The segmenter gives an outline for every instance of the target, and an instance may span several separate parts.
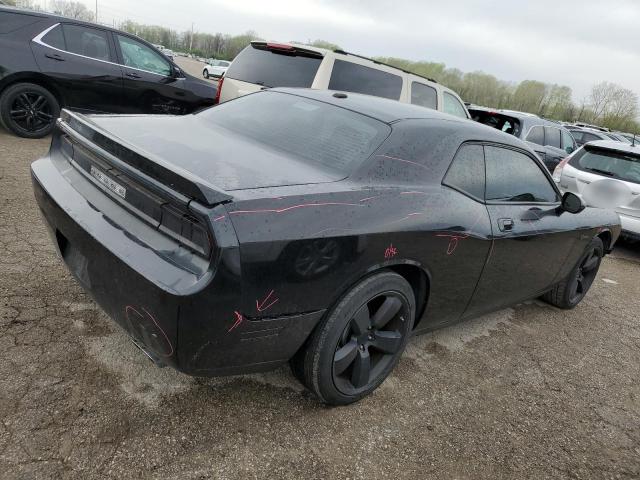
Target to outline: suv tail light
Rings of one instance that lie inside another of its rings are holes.
[[[218,83],[217,90],[216,94],[214,98],[214,104],[218,104],[220,101],[221,92],[223,84],[224,78],[226,77],[222,76],[219,81]]]
[[[570,159],[572,155],[569,155],[560,162],[555,168],[552,176],[554,181],[555,182],[559,184],[561,179],[562,172],[564,168]]]

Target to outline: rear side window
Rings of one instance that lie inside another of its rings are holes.
[[[574,150],[575,150],[575,143],[574,138],[570,135],[568,131],[562,130],[561,129],[562,139],[562,148],[566,150],[569,154],[570,153]]]
[[[52,47],[56,48],[60,50],[66,50],[65,40],[63,35],[61,26],[58,25],[53,29],[48,32],[43,38],[42,36],[42,42]]]
[[[96,59],[110,61],[110,53],[107,32],[100,30],[76,25],[64,24],[63,29],[66,45],[66,51],[77,54]]]
[[[12,32],[41,20],[42,18],[25,14],[9,12],[4,11],[0,13],[0,34],[4,34]]]
[[[322,60],[321,56],[313,56],[291,53],[248,46],[234,60],[225,74],[226,78],[234,79],[267,87],[293,87],[310,88]]]
[[[463,192],[483,202],[485,194],[485,168],[483,147],[480,145],[463,145],[458,152],[453,161],[444,179],[444,184]]]
[[[530,131],[526,138],[527,141],[540,145],[544,145],[545,141],[544,136],[544,130],[542,126],[534,126]]]
[[[417,105],[433,109],[437,109],[437,92],[434,88],[424,84],[414,81],[411,85],[411,103]]]
[[[570,131],[570,132],[572,136],[576,142],[580,142],[582,141],[583,133],[580,131],[574,130]]]
[[[545,127],[545,145],[552,146],[557,148],[561,148],[561,133],[558,128],[550,127]]]
[[[444,112],[458,117],[464,118],[468,118],[466,111],[464,107],[456,97],[447,92],[444,92],[444,99],[443,108]]]
[[[391,129],[387,124],[355,112],[325,103],[290,94],[264,91],[235,99],[199,113],[208,121],[227,131],[281,152],[320,168],[346,176],[373,153],[389,135]]]
[[[571,158],[569,164],[581,170],[596,174],[629,182],[640,184],[640,157],[603,150],[590,150],[584,149]]]
[[[535,161],[527,155],[513,150],[491,146],[485,146],[486,174],[486,200],[490,201],[511,202],[554,202],[558,201],[557,195],[549,180]]]
[[[341,60],[335,60],[328,88],[331,90],[338,90],[366,94],[395,100],[399,100],[402,88],[402,77],[372,68]]]

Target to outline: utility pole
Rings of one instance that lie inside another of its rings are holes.
[[[98,24],[98,0],[95,0],[95,23]]]
[[[190,38],[190,42],[189,53],[191,53],[193,41],[194,29],[194,23],[192,22],[191,34]]]

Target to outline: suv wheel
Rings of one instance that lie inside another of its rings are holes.
[[[384,272],[368,277],[350,291],[326,316],[317,327],[305,345],[291,361],[292,369],[296,377],[325,403],[335,405],[343,405],[355,402],[372,392],[382,383],[394,368],[402,354],[411,334],[416,309],[413,290],[404,278],[392,272]]]
[[[55,97],[46,89],[38,85],[29,83],[18,83],[7,88],[0,97],[0,117],[6,129],[21,137],[30,138],[42,138],[51,132],[60,113],[60,106]]]
[[[209,73],[207,69],[204,69],[203,72],[203,76],[205,79],[209,79]]]

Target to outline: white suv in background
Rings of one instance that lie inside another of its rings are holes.
[[[216,78],[221,78],[226,72],[228,68],[231,64],[231,62],[223,60],[209,59],[207,63],[203,69],[203,78],[209,78],[211,77]]]
[[[463,118],[470,118],[468,111],[459,96],[453,91],[432,80],[411,73],[364,57],[339,50],[335,51],[290,43],[283,44],[260,41],[254,41],[237,56],[220,82],[218,89],[218,101],[222,102],[269,87],[293,87],[334,90],[372,95],[431,108]]]

